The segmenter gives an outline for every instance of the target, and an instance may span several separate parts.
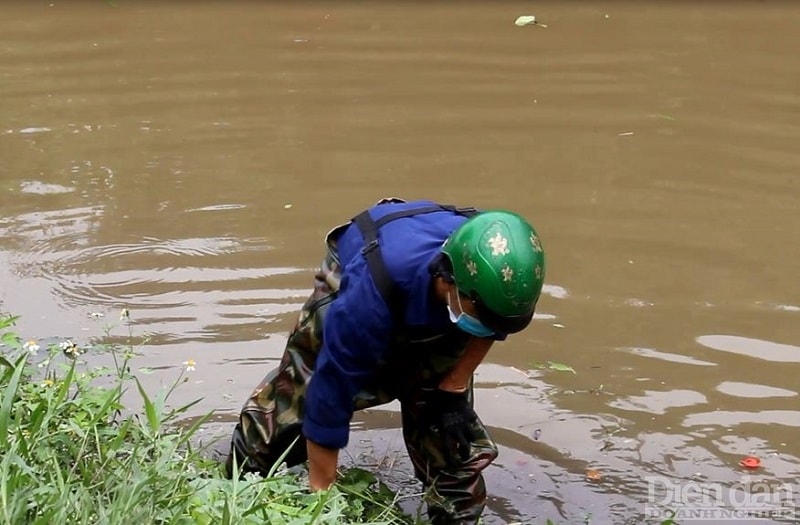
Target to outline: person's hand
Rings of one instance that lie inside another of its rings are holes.
[[[315,443],[307,439],[306,442],[309,470],[309,485],[312,491],[327,490],[334,482],[336,478],[336,471],[338,463],[338,449],[331,449]]]
[[[448,462],[465,461],[470,457],[471,442],[477,437],[473,429],[473,424],[478,418],[476,413],[470,405],[466,392],[450,392],[435,388],[424,390],[419,403],[421,424],[433,429],[438,432],[442,440],[443,450]]]

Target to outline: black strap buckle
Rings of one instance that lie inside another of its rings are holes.
[[[378,248],[378,241],[379,240],[375,239],[369,242],[364,246],[362,247],[361,252],[364,256],[368,254],[377,248]]]

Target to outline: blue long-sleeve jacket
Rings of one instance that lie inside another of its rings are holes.
[[[388,350],[394,333],[393,315],[375,285],[361,250],[364,244],[361,231],[352,223],[338,239],[338,253],[341,264],[341,283],[337,298],[329,306],[323,328],[323,343],[306,394],[303,433],[311,441],[330,448],[343,448],[348,442],[350,421],[353,413],[353,397],[364,385]],[[431,291],[432,275],[429,268],[449,235],[467,219],[463,216],[445,210],[394,220],[381,227],[378,236],[383,258],[388,271],[397,287],[407,299],[406,308],[402,319],[405,326],[432,328],[446,328],[450,323],[446,306],[434,300]],[[435,204],[429,201],[416,201],[407,203],[389,203],[374,207],[369,211],[373,220],[393,212]]]

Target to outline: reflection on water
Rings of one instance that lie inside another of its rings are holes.
[[[718,411],[702,413],[696,413],[689,415],[683,423],[687,426],[707,425],[707,424],[731,427],[744,424],[753,423],[768,425],[782,425],[792,427],[800,427],[800,411],[784,410],[764,410],[757,412],[731,411]]]
[[[496,347],[477,375],[479,412],[500,443],[501,457],[487,472],[490,494],[489,523],[554,521],[641,524],[649,477],[736,482],[743,473],[737,462],[746,453],[761,456],[763,478],[795,481],[800,471],[800,444],[786,436],[798,426],[796,377],[800,346],[796,282],[800,196],[796,188],[800,67],[799,6],[783,3],[711,5],[538,3],[536,16],[549,27],[515,27],[520,5],[501,2],[437,5],[318,3],[278,6],[250,3],[180,5],[99,2],[5,7],[0,26],[7,46],[0,70],[4,118],[0,136],[0,309],[18,313],[25,337],[95,339],[128,340],[118,312],[128,307],[136,340],[146,339],[139,364],[157,371],[143,379],[151,389],[169,383],[187,358],[198,363],[179,396],[205,398],[196,411],[217,410],[217,419],[204,433],[224,435],[244,398],[278,358],[323,252],[323,234],[381,197],[434,198],[449,203],[509,207],[532,218],[548,251],[548,280],[532,328]],[[357,416],[350,453],[353,463],[388,454],[399,458],[383,475],[412,492],[394,404]],[[576,374],[541,366],[546,362],[566,363]],[[587,468],[601,472],[600,480],[586,480]]]
[[[689,390],[669,390],[667,391],[645,391],[643,395],[639,396],[630,396],[626,398],[620,398],[610,403],[610,406],[623,410],[635,410],[658,414],[665,414],[670,408],[687,407],[706,404],[708,400],[704,395],[698,392]]]
[[[726,381],[717,385],[717,390],[728,395],[740,397],[751,398],[791,397],[799,395],[795,391],[763,385],[739,382]]]
[[[702,366],[715,366],[717,363],[699,360],[688,356],[660,351],[648,348],[625,348],[624,350],[636,355],[657,359],[670,362]]]
[[[702,345],[713,349],[747,356],[774,362],[800,363],[800,347],[792,345],[778,343],[751,338],[726,335],[706,335],[697,337],[697,342]]]

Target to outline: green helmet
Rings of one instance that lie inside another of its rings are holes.
[[[501,333],[513,333],[522,330],[530,323],[543,286],[545,271],[544,254],[538,234],[526,220],[513,212],[503,211],[485,211],[470,218],[451,234],[441,249],[452,266],[452,277],[459,292],[471,298],[476,306],[480,321],[489,328]]]

